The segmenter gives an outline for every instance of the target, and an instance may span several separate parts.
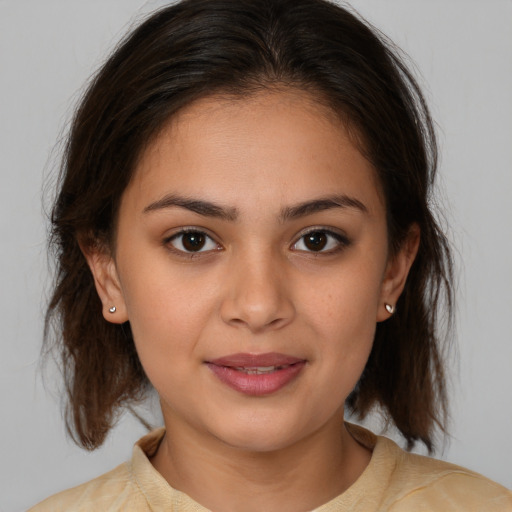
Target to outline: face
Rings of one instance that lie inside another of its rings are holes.
[[[372,347],[376,323],[389,317],[384,303],[396,303],[411,261],[405,255],[389,260],[384,202],[374,169],[351,142],[342,124],[304,93],[294,91],[265,92],[246,99],[229,100],[215,97],[198,101],[176,116],[144,153],[120,204],[115,258],[94,256],[90,260],[108,321],[130,322],[141,364],[160,396],[166,425],[186,429],[242,449],[268,451],[296,443],[343,416],[343,403],[358,381]],[[113,304],[118,308],[114,316],[106,311]]]

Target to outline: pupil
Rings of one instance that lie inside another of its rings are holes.
[[[183,242],[182,240],[183,245],[187,251],[197,251],[201,249],[205,244],[205,236],[200,233],[195,232],[191,233],[187,233],[183,235]]]
[[[305,244],[307,248],[313,251],[317,251],[321,250],[326,246],[327,242],[327,236],[322,232],[313,232],[305,235]]]

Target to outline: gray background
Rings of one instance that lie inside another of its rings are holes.
[[[452,435],[440,457],[474,469],[510,487],[512,483],[510,468],[512,413],[510,393],[512,389],[512,338],[510,331],[512,280],[512,171],[512,0],[353,0],[352,5],[403,48],[417,64],[439,131],[442,156],[440,177],[451,234],[456,247],[459,278],[457,323],[459,362],[451,361]],[[103,448],[91,454],[81,450],[66,439],[60,411],[57,371],[50,368],[45,390],[38,364],[48,271],[45,253],[45,228],[41,204],[43,177],[51,172],[59,155],[54,149],[85,81],[128,27],[163,2],[136,0],[79,1],[49,0],[0,0],[0,149],[2,176],[0,191],[1,250],[0,255],[0,314],[2,329],[0,368],[1,417],[0,512],[22,510],[48,495],[96,476],[128,458],[134,441],[144,432],[134,419],[124,417]]]

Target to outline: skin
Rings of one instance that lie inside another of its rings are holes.
[[[130,322],[139,356],[149,378],[159,394],[167,433],[151,463],[175,487],[213,511],[309,511],[346,490],[363,472],[372,454],[350,436],[343,424],[344,402],[358,380],[370,353],[376,325],[390,316],[384,304],[396,304],[417,249],[419,234],[415,226],[399,254],[389,258],[384,199],[374,169],[352,143],[344,126],[305,92],[291,90],[261,92],[245,99],[210,98],[199,100],[175,116],[144,153],[120,204],[115,254],[85,250],[109,322]],[[238,352],[257,354],[276,351],[306,360],[306,364],[295,379],[277,392],[262,396],[249,396],[223,384],[204,362]],[[200,252],[186,252],[180,232],[185,226],[208,235]],[[222,209],[223,218],[206,211],[192,212],[189,204],[173,205],[177,197],[211,203]],[[298,210],[295,206],[335,196],[342,196],[342,206],[327,206]],[[304,233],[321,230],[327,245],[318,251],[306,246]],[[107,311],[113,304],[117,309],[114,315]]]

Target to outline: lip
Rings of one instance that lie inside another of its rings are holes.
[[[247,353],[238,353],[204,362],[217,378],[223,383],[241,393],[252,396],[260,396],[275,393],[296,379],[305,366],[306,360],[285,354],[277,353],[252,354]]]

